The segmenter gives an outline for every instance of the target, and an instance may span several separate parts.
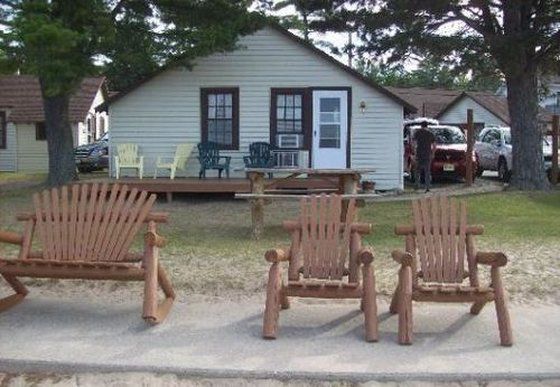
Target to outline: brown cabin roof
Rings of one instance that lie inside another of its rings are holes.
[[[399,96],[417,109],[417,115],[427,117],[436,117],[442,111],[461,94],[461,91],[438,88],[408,87],[410,88],[388,86],[386,89]]]
[[[457,97],[435,116],[435,118],[441,117],[445,112],[449,110],[464,97],[469,97],[482,106],[508,125],[510,124],[510,118],[507,97],[497,95],[485,92],[464,92]],[[552,115],[545,110],[539,107],[539,111],[538,115],[539,121],[546,122],[552,122]]]
[[[39,82],[37,77],[29,75],[8,75],[0,77],[0,108],[10,108],[10,114],[8,120],[15,123],[26,123],[41,122],[45,120],[42,100]],[[70,99],[69,114],[71,123],[83,122],[86,118],[87,114],[91,107],[97,92],[102,87],[105,77],[92,77],[90,78],[85,78],[79,88]]]

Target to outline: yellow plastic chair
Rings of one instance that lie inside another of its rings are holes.
[[[176,174],[176,169],[186,170],[186,163],[192,152],[194,145],[186,143],[177,145],[175,154],[173,158],[169,157],[161,156],[157,158],[156,164],[154,172],[154,180],[157,176],[158,169],[170,170],[170,179],[174,179]]]
[[[117,147],[117,156],[114,157],[115,163],[116,179],[119,179],[120,175],[120,170],[124,168],[136,169],[138,172],[138,176],[141,180],[143,177],[143,166],[144,156],[138,156],[138,145],[134,144],[118,144]]]

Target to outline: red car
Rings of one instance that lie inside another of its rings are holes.
[[[437,177],[441,177],[466,178],[466,163],[467,143],[465,135],[460,128],[454,126],[440,125],[433,125],[428,125],[428,130],[435,134],[436,142],[436,148],[431,167],[432,178]],[[420,128],[420,125],[405,125],[404,134],[404,168],[411,181],[414,181],[415,159],[415,148],[413,138],[414,132]],[[477,160],[473,151],[473,171],[477,171]],[[475,173],[473,172],[473,180]]]

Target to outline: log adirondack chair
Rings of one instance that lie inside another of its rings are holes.
[[[194,145],[186,143],[177,145],[176,150],[174,157],[169,158],[160,156],[157,158],[154,173],[154,179],[158,178],[157,177],[157,173],[159,169],[170,170],[170,179],[174,179],[178,168],[184,170],[187,161],[192,152]]]
[[[272,264],[270,268],[263,322],[263,338],[268,339],[275,339],[277,335],[279,311],[289,307],[288,297],[339,298],[361,298],[361,307],[365,316],[365,337],[367,341],[378,341],[377,308],[374,272],[372,263],[374,258],[373,251],[361,245],[361,236],[371,231],[371,224],[354,223],[355,205],[354,198],[350,201],[346,218],[341,221],[342,201],[340,195],[323,195],[300,199],[301,210],[299,220],[295,221],[285,221],[282,227],[291,234],[291,246],[288,250],[274,249],[266,252],[265,259]],[[289,262],[287,286],[283,282],[280,264],[285,261]],[[359,279],[361,269],[363,282]]]
[[[501,345],[509,347],[513,343],[509,314],[506,303],[506,298],[499,269],[507,264],[507,257],[502,252],[475,252],[474,236],[483,234],[483,226],[472,226],[467,224],[467,211],[465,202],[457,202],[444,196],[437,196],[413,201],[412,205],[414,226],[397,226],[395,230],[396,234],[405,236],[405,251],[393,251],[392,258],[401,265],[398,286],[393,296],[389,312],[399,314],[399,324],[398,335],[400,344],[412,344],[413,337],[412,301],[445,302],[473,302],[470,313],[474,315],[478,315],[486,303],[494,301],[496,309]],[[482,286],[478,279],[478,265],[490,266],[491,282],[488,286]]]
[[[138,145],[134,144],[117,144],[117,154],[114,158],[115,164],[115,169],[116,179],[119,179],[121,169],[125,168],[130,169],[134,169],[138,171],[138,176],[141,180],[143,177],[143,172],[144,156],[138,156]]]
[[[64,186],[59,189],[46,190],[33,196],[34,212],[21,214],[17,218],[25,223],[23,235],[5,231],[0,232],[0,241],[21,246],[17,259],[0,259],[0,274],[16,292],[0,301],[0,311],[5,310],[21,301],[28,293],[26,288],[17,277],[77,279],[144,281],[143,318],[150,324],[159,323],[167,316],[175,298],[173,287],[159,261],[159,249],[165,245],[165,239],[156,233],[156,222],[167,222],[167,214],[150,212],[157,196],[135,189],[129,190],[126,185],[113,184],[110,189],[108,183]],[[134,238],[142,228],[143,224],[147,224],[143,254],[129,251]],[[30,251],[37,234],[41,251]],[[158,284],[165,294],[165,300],[158,304]]]

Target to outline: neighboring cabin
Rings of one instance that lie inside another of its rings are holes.
[[[390,90],[417,108],[417,114],[410,117],[423,116],[437,119],[441,124],[463,126],[466,122],[468,109],[472,109],[475,127],[479,130],[486,126],[510,126],[510,120],[508,103],[506,97],[486,92],[463,92],[454,90],[422,88],[418,87],[410,88],[401,88],[389,87]],[[544,109],[539,110],[539,121],[544,124],[548,124],[551,120],[550,114]]]
[[[476,127],[481,128],[488,126],[510,126],[511,124],[507,97],[500,96],[483,92],[464,92],[454,100],[434,117],[443,123],[456,124],[460,124],[466,122],[466,113],[467,109],[473,109],[473,119]],[[538,117],[539,123],[544,127],[552,121],[551,114],[540,107]]]
[[[547,76],[543,77],[540,81],[541,86],[544,86],[543,90],[545,91],[544,95],[541,95],[539,102],[540,106],[551,114],[560,114],[560,74],[555,76]],[[497,89],[496,95],[507,96],[507,88],[504,84]]]
[[[48,170],[48,157],[45,133],[43,105],[39,83],[37,77],[25,75],[9,75],[0,77],[0,171],[21,172],[43,172]],[[86,78],[71,99],[69,113],[72,126],[75,146],[89,143],[101,137],[108,128],[108,121],[107,114],[96,112],[95,107],[106,100],[103,76],[94,78]]]
[[[235,169],[243,167],[242,156],[247,155],[250,143],[258,141],[269,142],[285,150],[309,157],[297,157],[300,167],[333,168],[373,168],[377,171],[364,177],[375,181],[378,189],[397,189],[403,187],[402,164],[402,127],[404,114],[415,112],[415,108],[388,90],[378,85],[282,28],[275,26],[269,26],[239,39],[239,48],[233,52],[219,53],[197,59],[191,69],[179,66],[166,68],[127,91],[109,100],[106,105],[111,117],[110,154],[115,155],[116,144],[137,143],[145,160],[145,171],[148,176],[152,173],[156,156],[172,156],[178,143],[197,143],[210,140],[220,143],[224,154],[232,157],[232,176],[243,177],[244,173]],[[199,167],[195,151],[188,162],[188,176],[197,176]]]

